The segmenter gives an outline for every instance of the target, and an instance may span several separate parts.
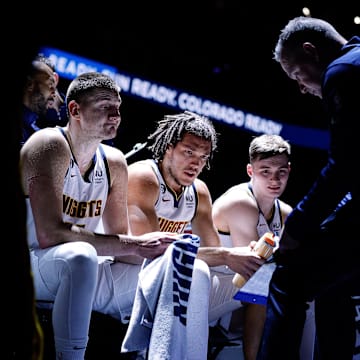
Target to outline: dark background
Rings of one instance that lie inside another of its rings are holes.
[[[309,7],[313,16],[329,20],[345,38],[360,34],[360,26],[353,23],[354,15],[360,15],[360,3],[356,1],[343,1],[330,5],[328,1],[306,1],[272,2],[221,0],[174,2],[170,0],[150,2],[111,2],[103,1],[93,5],[87,4],[62,3],[55,10],[47,6],[40,10],[46,12],[46,17],[38,13],[22,22],[24,52],[29,44],[37,43],[41,46],[50,46],[113,66],[122,71],[223,103],[253,114],[284,123],[326,129],[327,119],[321,106],[321,99],[308,95],[301,95],[295,82],[290,80],[271,57],[279,32],[292,17],[302,15],[303,6]],[[214,199],[230,186],[248,179],[245,171],[248,158],[248,146],[254,134],[215,121],[214,125],[219,134],[219,146],[210,171],[204,170],[200,177],[206,181]],[[116,144],[125,153],[131,150],[135,143],[145,142],[147,135],[154,130],[156,121],[166,114],[177,111],[123,94],[122,120]],[[315,179],[326,159],[326,152],[314,149],[292,146],[292,171],[287,189],[282,198],[294,206],[304,195]],[[147,156],[147,150],[143,150],[129,158],[129,163]],[[60,88],[66,89],[67,81],[60,78]],[[34,6],[29,9],[34,15]],[[28,21],[29,27],[23,28]]]

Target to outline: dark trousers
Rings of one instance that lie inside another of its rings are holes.
[[[267,308],[267,315],[261,344],[257,360],[299,360],[299,352],[308,301],[315,299],[316,343],[314,359],[319,360],[352,360],[355,346],[356,333],[355,322],[355,306],[350,296],[360,294],[360,251],[354,246],[352,252],[347,245],[347,238],[338,238],[333,231],[330,236],[328,231],[320,231],[307,245],[286,253],[278,253],[275,257],[277,265],[270,284]]]

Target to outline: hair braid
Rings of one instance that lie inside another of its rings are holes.
[[[173,115],[165,115],[164,118],[158,121],[156,130],[148,136],[148,140],[152,140],[152,144],[148,148],[152,153],[155,160],[161,161],[167,149],[170,144],[174,146],[183,138],[186,133],[189,133],[202,138],[211,142],[211,151],[209,159],[205,167],[210,168],[210,161],[217,146],[217,134],[211,122],[208,118],[186,110],[185,112]]]

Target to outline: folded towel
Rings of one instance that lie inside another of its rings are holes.
[[[187,312],[194,263],[200,242],[199,237],[193,234],[181,234],[178,239],[171,244],[163,255],[153,260],[145,260],[140,273],[132,312],[127,332],[122,344],[122,352],[147,350],[149,359],[153,360],[158,359],[187,359]]]

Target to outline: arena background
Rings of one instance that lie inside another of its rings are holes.
[[[127,1],[78,2],[66,0],[52,3],[30,2],[20,3],[10,2],[2,11],[2,21],[0,27],[2,35],[2,95],[3,172],[2,183],[5,193],[10,194],[9,211],[5,212],[4,223],[17,224],[11,230],[14,238],[19,237],[25,238],[25,219],[17,182],[15,178],[14,163],[18,158],[17,137],[20,124],[20,110],[19,101],[26,65],[38,47],[52,47],[109,65],[126,72],[199,95],[281,123],[317,129],[326,129],[327,120],[321,107],[320,100],[300,93],[295,82],[289,80],[272,58],[272,51],[280,31],[292,17],[302,15],[303,6],[309,7],[312,16],[330,21],[346,37],[360,34],[359,25],[354,24],[353,18],[360,15],[360,1],[346,0],[331,3],[323,0],[293,1],[285,3],[281,1],[263,2],[256,1],[224,0],[142,1],[137,0]],[[249,142],[254,134],[217,122],[213,122],[219,134],[219,147],[210,170],[200,175],[207,182],[214,199],[230,186],[247,180],[245,169]],[[165,114],[174,110],[123,93],[122,122],[117,140],[117,146],[126,153],[137,143],[146,141],[146,137],[154,128],[155,122]],[[292,144],[292,172],[283,199],[293,205],[302,198],[315,179],[326,159],[326,151]],[[17,257],[17,241],[6,241],[4,251],[13,253],[13,276],[7,277],[6,287],[13,295],[12,307],[7,312],[11,318],[6,324],[16,321],[16,310],[24,307],[23,296],[17,296],[12,285],[20,284],[17,269],[21,269],[22,254]],[[129,162],[148,156],[145,149],[129,158]],[[360,359],[360,333],[358,329],[356,359]],[[68,80],[61,78],[60,87],[65,90]],[[354,176],[351,168],[345,176]],[[4,272],[8,271],[8,263],[4,262]],[[360,314],[357,318],[360,330]]]
[[[360,26],[353,22],[355,15],[360,16],[360,2],[344,0],[334,5],[322,0],[294,1],[284,4],[280,1],[262,2],[227,0],[184,0],[180,2],[164,1],[143,2],[133,1],[113,3],[105,0],[96,4],[63,2],[55,11],[49,8],[47,16],[34,15],[35,22],[29,17],[29,31],[24,31],[24,52],[29,44],[37,43],[42,47],[52,47],[105,64],[130,74],[207,98],[280,123],[315,129],[326,130],[327,120],[318,98],[300,94],[296,83],[287,78],[278,64],[272,58],[273,49],[280,31],[292,17],[302,15],[304,6],[308,7],[312,16],[328,20],[346,37],[360,34]],[[210,171],[205,170],[200,176],[207,182],[214,199],[230,186],[248,179],[246,173],[248,145],[255,134],[214,120],[215,126],[219,134],[219,146]],[[135,144],[145,142],[148,134],[154,130],[155,122],[166,113],[173,113],[177,110],[123,93],[122,120],[116,144],[125,153],[131,150]],[[292,172],[283,199],[294,205],[307,191],[315,179],[326,159],[326,150],[292,144]],[[148,155],[145,148],[128,159],[129,163]],[[61,77],[60,88],[65,91],[69,80]],[[34,13],[34,4],[27,4],[23,10]]]

